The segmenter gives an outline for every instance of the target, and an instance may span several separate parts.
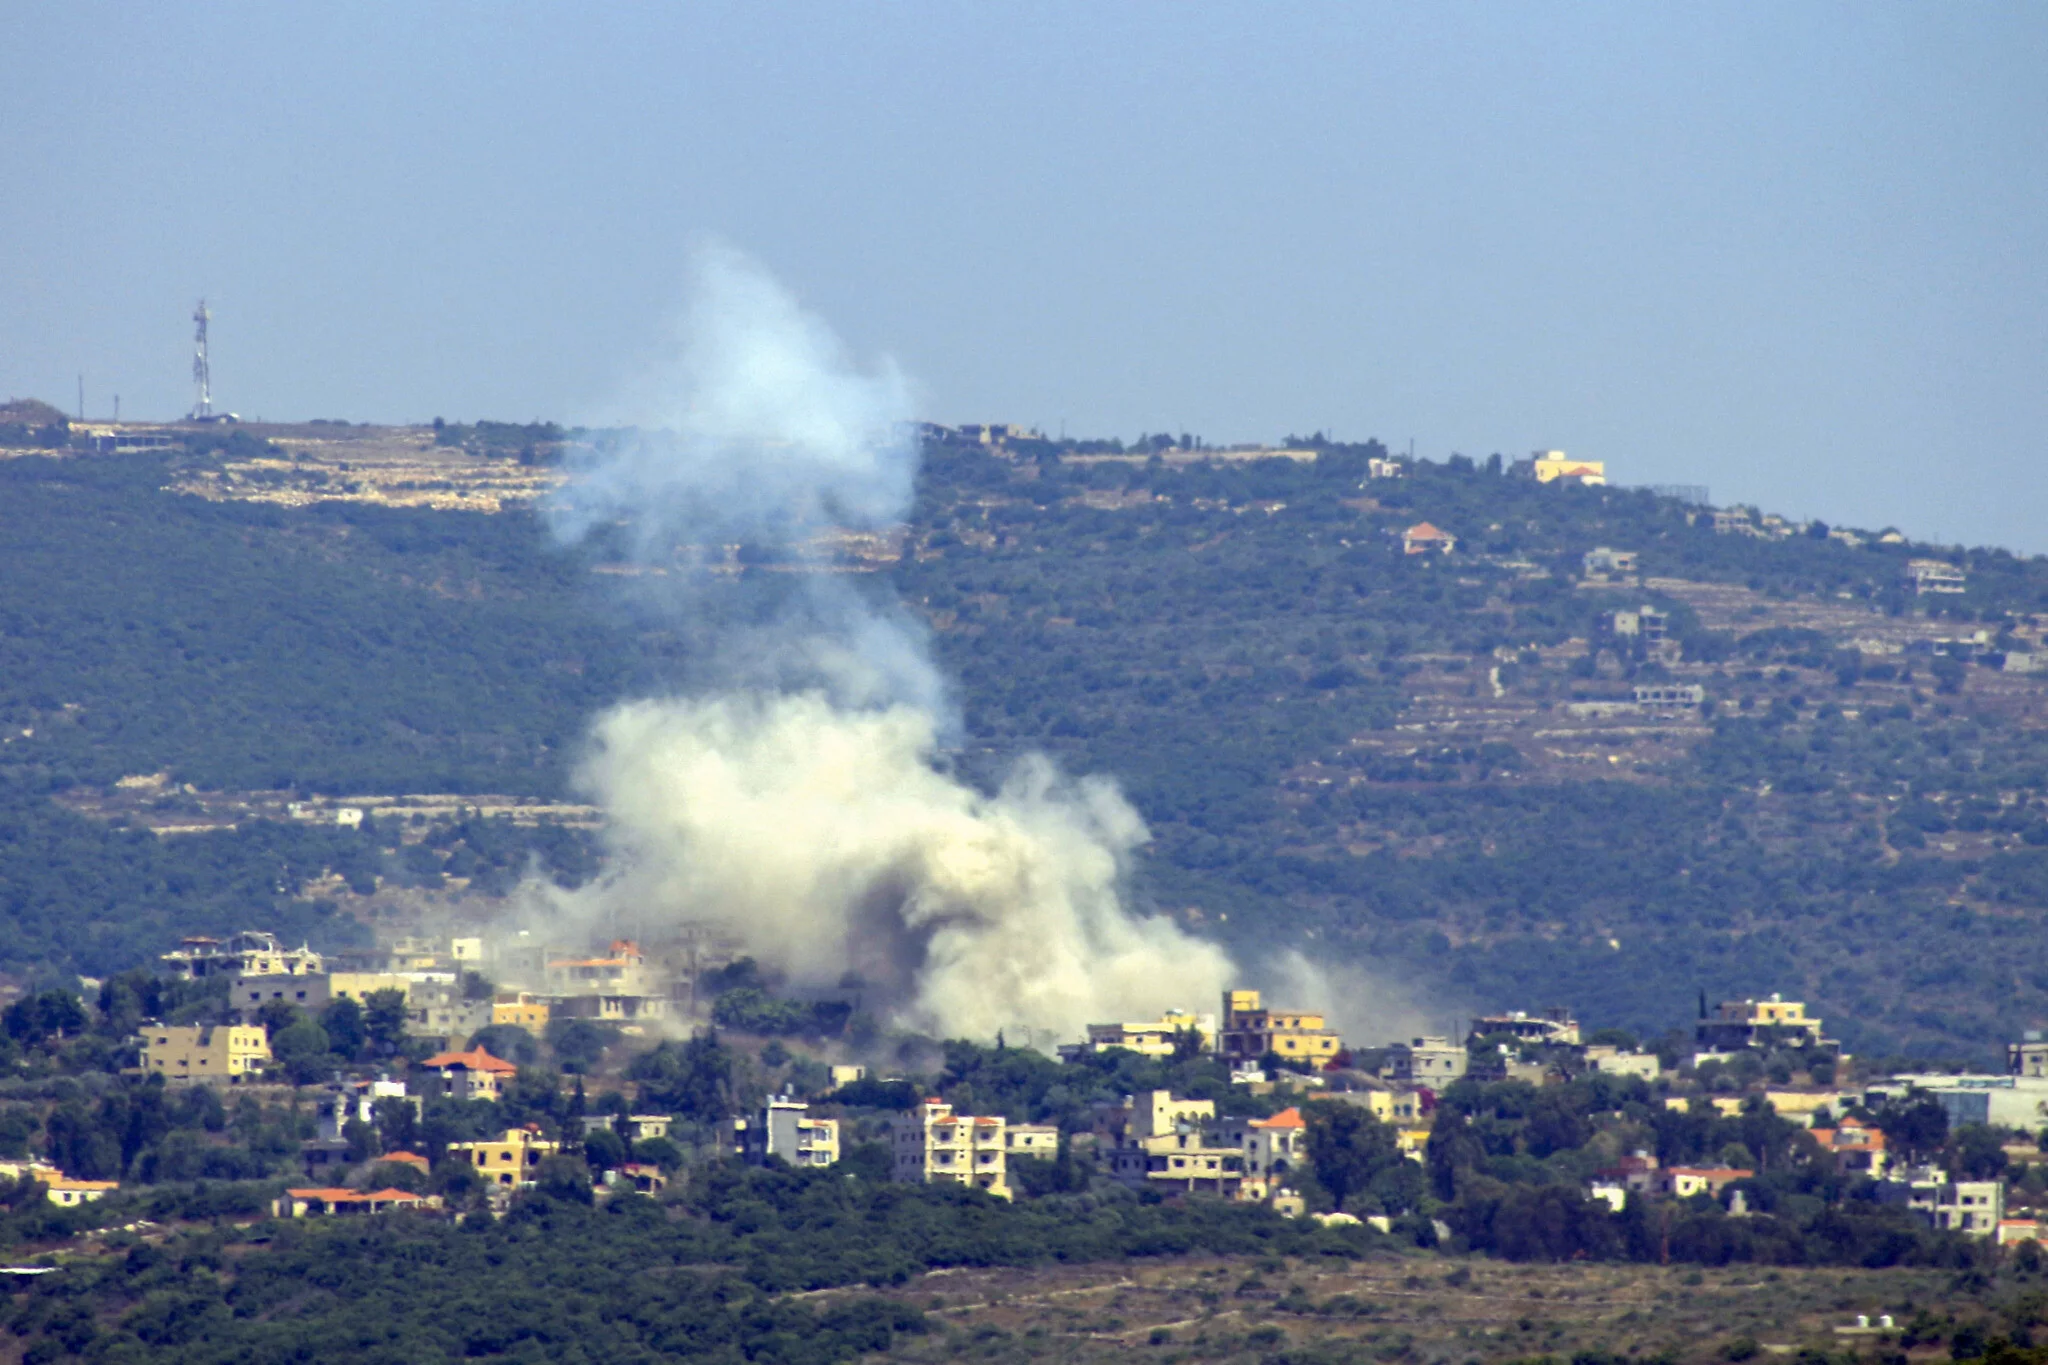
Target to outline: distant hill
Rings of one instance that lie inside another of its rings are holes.
[[[1290,459],[1023,440],[995,447],[936,440],[904,542],[848,552],[847,571],[883,574],[930,622],[966,709],[966,768],[987,777],[1025,747],[1122,780],[1155,832],[1139,887],[1150,902],[1247,949],[1307,944],[1323,957],[1371,962],[1452,1012],[1570,1002],[1588,1022],[1656,1031],[1687,1025],[1698,993],[1803,995],[1854,1050],[1979,1057],[2048,1011],[2048,676],[2019,671],[2040,649],[2048,564],[1994,550],[1916,546],[1870,533],[1724,517],[1643,490],[1542,485],[1466,461],[1369,478],[1379,446],[1300,442]],[[691,623],[636,611],[601,557],[550,548],[525,504],[572,432],[486,426],[436,432],[251,430],[282,449],[1,461],[0,776],[19,802],[145,772],[199,788],[480,792],[559,796],[585,717],[607,701],[687,675],[702,640]],[[707,610],[749,614],[792,585],[765,551],[731,565]],[[0,922],[0,966],[86,963],[83,945],[9,934]],[[1400,532],[1424,520],[1457,538],[1451,554],[1404,554]],[[347,458],[389,449],[375,498]],[[1914,560],[1942,561],[1941,592],[1920,593]],[[1636,557],[1589,574],[1585,553],[1600,546]],[[312,895],[313,866],[269,894]],[[0,864],[0,917],[20,900]],[[1614,612],[1638,613],[1638,634],[1616,633]],[[1679,700],[1638,708],[1639,685]],[[460,854],[460,838],[412,862]]]

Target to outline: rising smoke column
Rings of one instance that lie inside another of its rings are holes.
[[[880,990],[893,1023],[949,1036],[987,1037],[1018,1025],[1073,1035],[1083,1024],[1211,1001],[1232,975],[1226,954],[1165,920],[1132,914],[1118,894],[1131,852],[1147,838],[1141,818],[1106,779],[1067,780],[1042,756],[1023,758],[996,793],[978,792],[943,769],[940,739],[957,729],[921,626],[897,604],[862,596],[839,576],[813,571],[778,618],[722,638],[707,683],[689,695],[628,702],[598,717],[579,780],[605,809],[612,874],[595,886],[553,897],[571,915],[704,924],[741,940],[757,958],[800,979],[829,984],[851,968]],[[657,387],[635,438],[605,450],[578,469],[550,513],[566,540],[622,523],[636,555],[669,564],[677,546],[763,541],[803,554],[825,532],[885,530],[902,522],[911,502],[918,454],[906,382],[890,367],[860,371],[829,331],[747,258],[719,249],[700,253],[677,366]]]

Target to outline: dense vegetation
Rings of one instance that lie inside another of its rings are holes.
[[[1062,458],[1117,450],[1098,443],[1012,451],[933,445],[895,587],[928,620],[965,712],[965,769],[987,780],[1026,747],[1122,780],[1154,830],[1138,892],[1257,954],[1313,936],[1328,955],[1386,965],[1447,1010],[1572,1002],[1586,1018],[1657,1032],[1682,1023],[1696,992],[1804,994],[1856,1051],[1930,1051],[1979,1059],[2048,1010],[2048,740],[1971,700],[1960,661],[1870,665],[1815,634],[1761,620],[1751,633],[1712,632],[1667,600],[1688,657],[1715,661],[1713,736],[1658,768],[1604,780],[1534,780],[1514,743],[1421,747],[1405,758],[1347,747],[1401,723],[1418,668],[1498,674],[1512,694],[1545,705],[1616,683],[1546,663],[1544,650],[1592,634],[1617,595],[1574,588],[1579,553],[1598,543],[1637,550],[1647,573],[1751,586],[1773,602],[1850,599],[1880,614],[1923,609],[1900,586],[1908,546],[1715,536],[1676,502],[1636,490],[1538,487],[1466,461],[1366,483],[1367,447],[1327,447],[1319,460],[1180,465]],[[437,845],[262,826],[165,842],[93,826],[43,805],[44,795],[158,770],[201,789],[564,793],[584,721],[607,701],[687,679],[720,624],[770,611],[792,585],[770,548],[681,620],[644,596],[601,592],[586,569],[605,550],[560,551],[530,515],[209,502],[162,492],[172,465],[204,453],[0,463],[7,574],[0,599],[0,966],[107,972],[136,964],[183,932],[261,921],[332,945],[350,932],[300,891],[323,868],[360,884],[484,867],[500,886],[522,866],[524,846],[488,852],[489,831]],[[1943,551],[1968,567],[1971,589],[1940,609],[1997,637],[2048,602],[2048,570],[2002,551]],[[443,428],[444,441],[509,458],[553,459],[565,434],[549,427]],[[1426,517],[1465,539],[1453,560],[1402,556],[1390,532]],[[1945,856],[1943,833],[1990,829],[2004,841],[1980,854]],[[1658,665],[1623,651],[1624,675],[1655,680]],[[549,864],[587,870],[588,852],[562,849]]]

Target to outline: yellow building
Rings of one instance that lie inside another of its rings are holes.
[[[68,1207],[99,1200],[118,1188],[118,1181],[75,1180],[60,1174],[47,1182],[46,1197],[50,1203]]]
[[[1227,1062],[1253,1064],[1270,1052],[1285,1060],[1300,1060],[1319,1070],[1329,1066],[1342,1050],[1342,1040],[1336,1031],[1329,1028],[1324,1014],[1290,1009],[1264,1009],[1259,992],[1252,990],[1225,991],[1219,1049]]]
[[[1214,1051],[1216,1035],[1216,1016],[1169,1009],[1155,1021],[1091,1024],[1087,1026],[1087,1041],[1084,1047],[1073,1051],[1099,1053],[1120,1047],[1153,1058],[1172,1058],[1182,1036],[1192,1033],[1198,1037],[1202,1051]]]
[[[1571,460],[1563,451],[1552,450],[1533,452],[1530,465],[1530,474],[1537,482],[1572,481],[1591,486],[1605,486],[1604,462]]]
[[[511,1025],[523,1028],[537,1035],[548,1026],[550,1015],[550,1006],[546,1000],[527,992],[499,994],[493,998],[491,1021],[493,1025]]]
[[[191,1080],[219,1083],[237,1083],[246,1076],[260,1072],[271,1057],[265,1030],[259,1026],[229,1025],[194,1025],[182,1026],[148,1025],[140,1032],[143,1074],[159,1074],[172,1081]]]
[[[1750,999],[1720,1002],[1713,1017],[1703,1018],[1696,1026],[1696,1040],[1701,1049],[1708,1051],[1730,1051],[1787,1041],[1803,1047],[1825,1044],[1821,1019],[1807,1015],[1804,1002],[1786,1001],[1775,994],[1764,1000]]]
[[[537,1125],[529,1125],[523,1128],[506,1130],[501,1139],[448,1144],[450,1160],[470,1164],[487,1183],[503,1187],[514,1187],[533,1183],[538,1166],[548,1157],[559,1154],[561,1143],[543,1138]]]
[[[951,1105],[934,1098],[925,1101],[896,1122],[894,1134],[894,1177],[904,1183],[949,1183],[973,1186],[999,1198],[1008,1199],[1012,1196],[1007,1183],[1006,1120],[998,1117],[955,1115]]]

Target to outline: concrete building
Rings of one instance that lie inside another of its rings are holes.
[[[1245,1182],[1245,1155],[1239,1148],[1225,1145],[1211,1145],[1198,1130],[1119,1146],[1111,1151],[1106,1159],[1112,1178],[1132,1189],[1184,1194],[1203,1193],[1233,1199],[1241,1196]]]
[[[1633,700],[1637,706],[1646,711],[1657,712],[1675,711],[1699,707],[1705,701],[1705,689],[1699,684],[1654,683],[1635,685],[1632,689]]]
[[[1526,460],[1516,461],[1509,470],[1513,475],[1531,479],[1539,483],[1576,483],[1587,486],[1603,486],[1606,482],[1603,462],[1572,460],[1561,450],[1537,450]]]
[[[1588,1068],[1598,1074],[1638,1077],[1645,1080],[1655,1080],[1661,1075],[1661,1061],[1656,1053],[1624,1051],[1617,1047],[1602,1045],[1585,1047],[1584,1056]]]
[[[1214,1144],[1243,1153],[1243,1176],[1275,1183],[1307,1160],[1306,1123],[1298,1108],[1289,1108],[1267,1119],[1227,1119],[1216,1124],[1212,1130]]]
[[[1879,1202],[1904,1206],[1938,1229],[1987,1238],[1995,1237],[2005,1216],[2004,1185],[1999,1181],[1953,1181],[1938,1167],[1903,1168],[1874,1186]]]
[[[318,975],[322,970],[322,957],[306,947],[285,949],[272,933],[247,929],[224,940],[201,936],[183,938],[180,948],[160,956],[166,975],[183,979],[202,979],[232,973],[249,976],[268,975],[293,976]]]
[[[2048,1044],[2040,1030],[2028,1030],[2023,1033],[2021,1041],[2007,1045],[2008,1073],[2017,1077],[2048,1079]]]
[[[46,1182],[46,1198],[48,1202],[67,1207],[98,1201],[118,1188],[120,1182],[75,1179],[59,1174]]]
[[[1216,1109],[1214,1100],[1177,1098],[1169,1090],[1159,1089],[1126,1096],[1121,1107],[1111,1115],[1111,1128],[1119,1141],[1137,1140],[1171,1135],[1188,1127],[1214,1122]]]
[[[1438,1035],[1413,1038],[1405,1049],[1397,1050],[1392,1059],[1393,1074],[1397,1080],[1411,1084],[1427,1085],[1437,1090],[1447,1086],[1466,1075],[1469,1059],[1466,1048]]]
[[[627,1024],[667,1018],[672,1004],[666,997],[634,994],[578,994],[553,997],[547,1004],[551,1018],[580,1018]]]
[[[1638,554],[1631,551],[1618,551],[1602,546],[1586,552],[1582,557],[1582,575],[1589,581],[1605,581],[1632,576],[1638,573]]]
[[[1798,1046],[1818,1046],[1827,1042],[1822,1033],[1822,1020],[1806,1015],[1804,1002],[1787,1002],[1775,993],[1764,1001],[1751,999],[1721,1002],[1712,1017],[1704,1018],[1696,1025],[1696,1042],[1704,1052],[1723,1052],[1782,1043]]]
[[[1810,1133],[1840,1173],[1865,1175],[1875,1178],[1882,1178],[1890,1168],[1891,1160],[1884,1132],[1850,1115],[1843,1118],[1835,1128],[1811,1128]]]
[[[1488,1035],[1512,1035],[1518,1042],[1575,1046],[1581,1041],[1580,1025],[1572,1016],[1569,1007],[1550,1007],[1535,1016],[1525,1011],[1513,1011],[1474,1019],[1470,1037],[1475,1040]]]
[[[453,984],[419,983],[408,992],[406,1033],[412,1037],[433,1040],[446,1049],[493,1023],[494,1008],[490,1001],[466,999],[461,988]]]
[[[1455,550],[1458,538],[1425,521],[1409,527],[1401,533],[1404,554],[1412,556],[1432,553],[1447,554]]]
[[[1940,594],[1960,594],[1966,591],[1967,577],[1965,571],[1943,560],[1918,558],[1909,560],[1904,578],[1912,584],[1917,595]]]
[[[522,1128],[505,1130],[501,1138],[448,1144],[450,1160],[468,1163],[490,1184],[502,1187],[532,1185],[538,1167],[547,1157],[559,1154],[561,1143],[543,1138],[537,1125],[530,1124]]]
[[[562,997],[586,995],[622,996],[647,996],[653,994],[643,956],[635,940],[613,940],[605,956],[549,958],[545,968],[548,993]]]
[[[517,1068],[513,1063],[493,1056],[485,1048],[479,1047],[467,1052],[448,1052],[432,1056],[419,1063],[421,1069],[433,1074],[437,1092],[445,1097],[461,1100],[498,1100],[504,1085],[516,1076]]]
[[[377,1214],[405,1210],[437,1209],[442,1206],[442,1196],[417,1194],[393,1188],[367,1192],[338,1187],[289,1188],[272,1205],[273,1216],[284,1218]]]
[[[1218,1048],[1227,1063],[1256,1064],[1269,1052],[1285,1060],[1307,1062],[1315,1071],[1328,1067],[1342,1050],[1342,1040],[1335,1030],[1328,1028],[1324,1014],[1290,1009],[1265,1009],[1259,992],[1252,990],[1225,991]]]
[[[1649,645],[1661,644],[1668,638],[1669,614],[1644,605],[1632,610],[1618,610],[1607,614],[1606,622],[1609,632],[1619,639],[1638,639]]]
[[[1754,1178],[1755,1172],[1750,1169],[1718,1167],[1670,1167],[1660,1172],[1662,1192],[1676,1198],[1686,1198],[1703,1193],[1717,1199],[1725,1187],[1737,1181]]]
[[[772,1097],[753,1115],[733,1118],[734,1153],[754,1164],[764,1163],[769,1157],[777,1157],[793,1167],[819,1167],[835,1164],[840,1158],[840,1132],[838,1119],[810,1117],[806,1102]]]
[[[1214,1051],[1216,1044],[1217,1028],[1216,1015],[1170,1010],[1154,1021],[1091,1024],[1086,1027],[1086,1043],[1061,1047],[1062,1057],[1099,1053],[1121,1047],[1148,1057],[1169,1058],[1173,1056],[1183,1037],[1192,1034],[1199,1038],[1202,1051]]]
[[[232,1084],[259,1073],[271,1058],[266,1031],[258,1025],[146,1025],[140,1032],[142,1073],[162,1075],[169,1081],[199,1081],[216,1084]]]
[[[1947,1112],[1952,1127],[1968,1124],[1983,1124],[2035,1132],[2048,1124],[2048,1077],[1980,1074],[1974,1075],[1925,1074],[1896,1076],[1866,1087],[1866,1100],[1887,1097],[1903,1098],[1917,1090],[1938,1102]]]
[[[894,1130],[894,1178],[905,1183],[953,1183],[980,1189],[1006,1200],[1012,1196],[1007,1180],[1005,1119],[994,1117],[955,1115],[951,1105],[931,1097],[896,1122]]]
[[[1404,461],[1393,458],[1368,457],[1368,480],[1405,478],[1408,471]]]
[[[496,1025],[510,1025],[520,1027],[537,1036],[544,1032],[550,1020],[550,1006],[546,999],[526,992],[497,993],[491,1004],[491,1024]]]
[[[1006,1152],[1009,1157],[1028,1156],[1040,1159],[1055,1159],[1058,1154],[1060,1131],[1057,1126],[1033,1124],[1008,1124],[1005,1131]]]

